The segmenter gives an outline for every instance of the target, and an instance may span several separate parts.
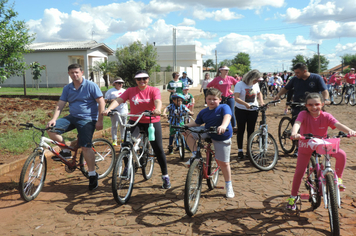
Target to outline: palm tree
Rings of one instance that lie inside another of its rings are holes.
[[[104,80],[105,84],[105,87],[109,87],[108,75],[110,74],[110,63],[109,63],[106,61],[96,61],[94,66],[89,70],[92,72],[96,72],[101,75]]]

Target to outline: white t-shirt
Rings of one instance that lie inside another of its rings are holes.
[[[277,76],[273,76],[269,78],[268,84],[269,86],[274,84],[275,83],[280,86],[281,85],[283,84],[283,81],[281,77]],[[276,80],[273,78],[277,77],[277,80]]]
[[[214,79],[211,78],[207,80],[204,79],[202,83],[202,89],[207,89],[208,82],[209,83]]]
[[[115,87],[110,89],[105,93],[105,99],[112,100],[113,100],[121,96],[121,95],[127,90],[122,88],[119,90],[118,91]],[[122,103],[113,110],[117,110],[120,114],[127,114],[128,112],[128,107],[125,101],[124,103]]]
[[[252,105],[258,106],[257,95],[258,94],[260,93],[260,89],[258,83],[257,83],[253,85],[246,85],[242,80],[235,85],[234,93],[239,93],[239,98],[244,101]],[[236,102],[235,101],[235,105],[237,108],[247,110],[247,108],[243,105]],[[253,110],[255,109],[251,109],[251,111]]]

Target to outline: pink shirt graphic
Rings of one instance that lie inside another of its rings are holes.
[[[346,81],[347,83],[351,84],[355,84],[356,74],[354,73],[355,74],[348,73],[345,75]]]
[[[145,90],[140,90],[137,86],[135,87],[131,87],[126,90],[120,97],[126,102],[128,99],[130,103],[130,114],[140,114],[145,111],[147,110],[152,111],[156,108],[154,104],[154,100],[161,99],[161,94],[159,89],[155,87],[147,86]],[[139,123],[150,123],[150,117],[143,116]],[[151,123],[155,123],[160,121],[160,116],[156,116],[151,118]],[[138,117],[132,117],[129,119],[136,121]]]
[[[312,117],[312,115],[307,111],[303,111],[301,112],[300,112],[296,120],[297,121],[301,122],[300,133],[302,135],[311,133],[317,137],[322,136],[322,137],[327,135],[328,126],[335,130],[336,127],[334,126],[338,121],[329,113],[321,111],[320,115],[316,118]]]
[[[206,86],[209,87],[213,87],[221,91],[222,92],[222,96],[228,97],[229,95],[234,94],[229,92],[229,89],[231,89],[231,86],[236,84],[237,82],[237,81],[234,77],[230,76],[228,76],[224,79],[219,76],[217,77],[216,77]]]

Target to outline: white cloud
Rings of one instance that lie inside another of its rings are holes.
[[[355,37],[356,33],[356,22],[339,23],[334,21],[326,21],[324,23],[312,26],[310,30],[310,33],[312,37],[322,39],[332,38],[345,37]]]
[[[195,21],[187,18],[184,18],[183,22],[178,24],[180,26],[186,26],[195,25]]]
[[[207,8],[230,8],[251,9],[257,9],[261,7],[269,6],[274,7],[282,7],[284,4],[284,0],[248,0],[250,1],[242,0],[222,0],[218,1],[214,0],[182,0],[178,1],[182,4],[185,3],[191,6],[194,5],[200,5]],[[167,0],[162,0],[159,2],[167,2]],[[169,2],[177,2],[174,0],[169,0]]]
[[[209,12],[204,9],[197,7],[193,12],[193,16],[198,19],[200,20],[204,20],[208,18],[211,18],[217,21],[228,20],[239,19],[244,17],[243,15],[232,12],[228,9],[227,8],[223,8],[223,9],[210,12]]]
[[[296,37],[296,39],[293,44],[296,45],[310,45],[321,44],[321,40],[316,40],[306,39],[302,36],[300,35]]]
[[[171,12],[176,11],[183,10],[185,7],[183,5],[179,5],[174,2],[163,1],[151,0],[145,9],[148,13],[149,12],[157,14],[167,14]]]

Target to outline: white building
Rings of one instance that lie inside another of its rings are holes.
[[[194,81],[194,87],[201,83],[199,82],[204,79],[203,72],[203,61],[202,57],[207,52],[202,48],[198,46],[194,45],[176,45],[176,64],[177,66],[176,71],[181,74],[185,71],[190,78]],[[161,70],[163,71],[169,66],[174,69],[173,66],[173,59],[174,61],[173,54],[174,50],[173,45],[169,45],[165,46],[155,46],[158,56],[158,60],[157,64],[161,65]]]
[[[28,65],[34,62],[37,62],[41,65],[46,65],[46,71],[42,71],[42,75],[39,83],[40,87],[62,87],[71,82],[71,80],[67,72],[67,67],[71,64],[77,63],[81,65],[83,69],[85,78],[89,78],[90,73],[88,69],[95,65],[95,61],[106,61],[109,55],[113,55],[114,51],[103,43],[98,43],[95,41],[79,41],[75,42],[57,42],[37,43],[31,44],[29,48],[34,51],[24,55],[25,61]],[[23,76],[18,77],[10,77],[4,82],[3,86],[16,87],[23,87]],[[30,68],[26,72],[26,86],[29,87],[33,82]],[[101,86],[104,86],[104,80],[94,73],[94,82]]]

